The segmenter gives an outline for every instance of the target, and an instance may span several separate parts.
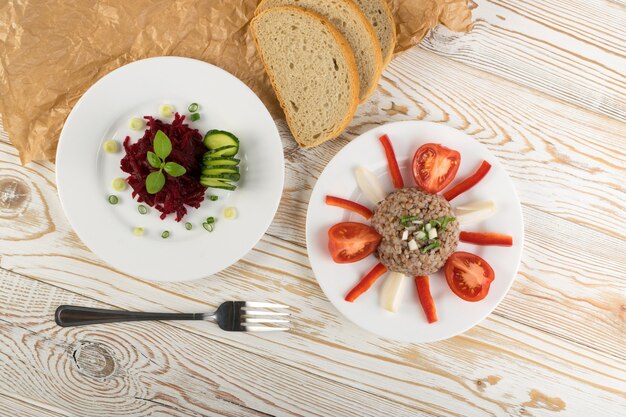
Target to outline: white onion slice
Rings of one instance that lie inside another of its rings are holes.
[[[456,207],[454,210],[456,218],[460,225],[465,225],[482,221],[492,216],[496,211],[496,205],[494,201],[490,200],[486,200],[484,201],[479,201]]]
[[[355,171],[355,175],[358,186],[368,200],[375,205],[386,197],[386,195],[379,181],[372,172],[363,167],[358,167]]]
[[[396,272],[390,272],[383,283],[380,301],[381,303],[381,307],[391,312],[396,312],[399,306],[403,288],[403,281],[406,276],[404,274]]]

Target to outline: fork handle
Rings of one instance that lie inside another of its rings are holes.
[[[86,307],[66,305],[60,305],[55,312],[55,321],[59,326],[66,327],[94,324],[136,321],[169,320],[203,320],[205,314],[201,313],[190,314],[178,313],[162,313],[140,312],[102,309]]]

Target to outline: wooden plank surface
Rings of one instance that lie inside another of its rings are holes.
[[[626,6],[616,1],[479,1],[475,31],[460,36],[437,28],[422,45],[393,60],[373,97],[361,106],[353,123],[340,139],[310,150],[297,149],[283,123],[279,122],[287,164],[285,190],[277,216],[264,239],[241,261],[210,279],[184,283],[154,283],[127,276],[105,265],[83,245],[68,225],[57,198],[52,163],[35,163],[21,168],[15,150],[0,128],[0,415],[7,409],[14,415],[211,415],[534,416],[590,415],[621,416],[626,408],[626,276],[626,242],[624,177],[626,172],[624,51]],[[305,255],[304,220],[311,189],[324,166],[350,139],[383,122],[418,119],[438,122],[459,129],[486,145],[500,160],[512,178],[523,205],[526,239],[520,272],[510,292],[495,312],[477,327],[454,339],[425,345],[406,345],[375,337],[349,324],[327,301],[316,282]],[[141,310],[176,311],[205,311],[228,299],[270,299],[294,306],[297,320],[292,333],[277,335],[234,335],[221,332],[207,323],[179,322],[60,329],[52,321],[53,310],[62,303]]]
[[[441,27],[434,29],[419,47],[431,50],[460,62],[570,103],[626,122],[626,83],[623,78],[626,71],[626,28],[623,5],[609,1],[567,0],[538,1],[534,0],[490,0],[476,2],[479,6],[474,10],[475,26],[470,34],[458,34]]]

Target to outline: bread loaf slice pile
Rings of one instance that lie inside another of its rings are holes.
[[[384,65],[389,60],[395,44],[395,25],[389,8],[383,0],[314,0],[262,0],[250,25],[251,31],[261,58],[295,139],[303,147],[315,146],[339,135],[351,121],[358,104],[366,99],[375,89]]]

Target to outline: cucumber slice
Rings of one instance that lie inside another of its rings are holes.
[[[202,171],[202,175],[209,176],[213,175],[228,174],[239,174],[239,168],[235,166],[214,166],[210,167],[205,167]]]
[[[201,177],[200,182],[201,185],[212,188],[223,189],[233,191],[236,189],[236,186],[228,183],[221,179],[215,178]]]
[[[204,157],[203,162],[204,167],[215,166],[237,166],[241,160],[235,158],[229,157]]]
[[[239,173],[231,173],[211,174],[207,174],[209,175],[203,173],[200,178],[213,178],[222,179],[226,181],[237,181],[241,178]]]
[[[213,150],[210,150],[204,154],[205,159],[206,158],[227,157],[231,157],[235,155],[238,151],[238,147],[231,145],[227,145]]]
[[[212,150],[216,150],[225,146],[233,146],[236,148],[234,153],[226,155],[224,156],[232,156],[236,154],[238,150],[239,146],[239,141],[237,137],[231,133],[226,131],[220,130],[210,130],[205,136],[203,141],[206,147]]]

